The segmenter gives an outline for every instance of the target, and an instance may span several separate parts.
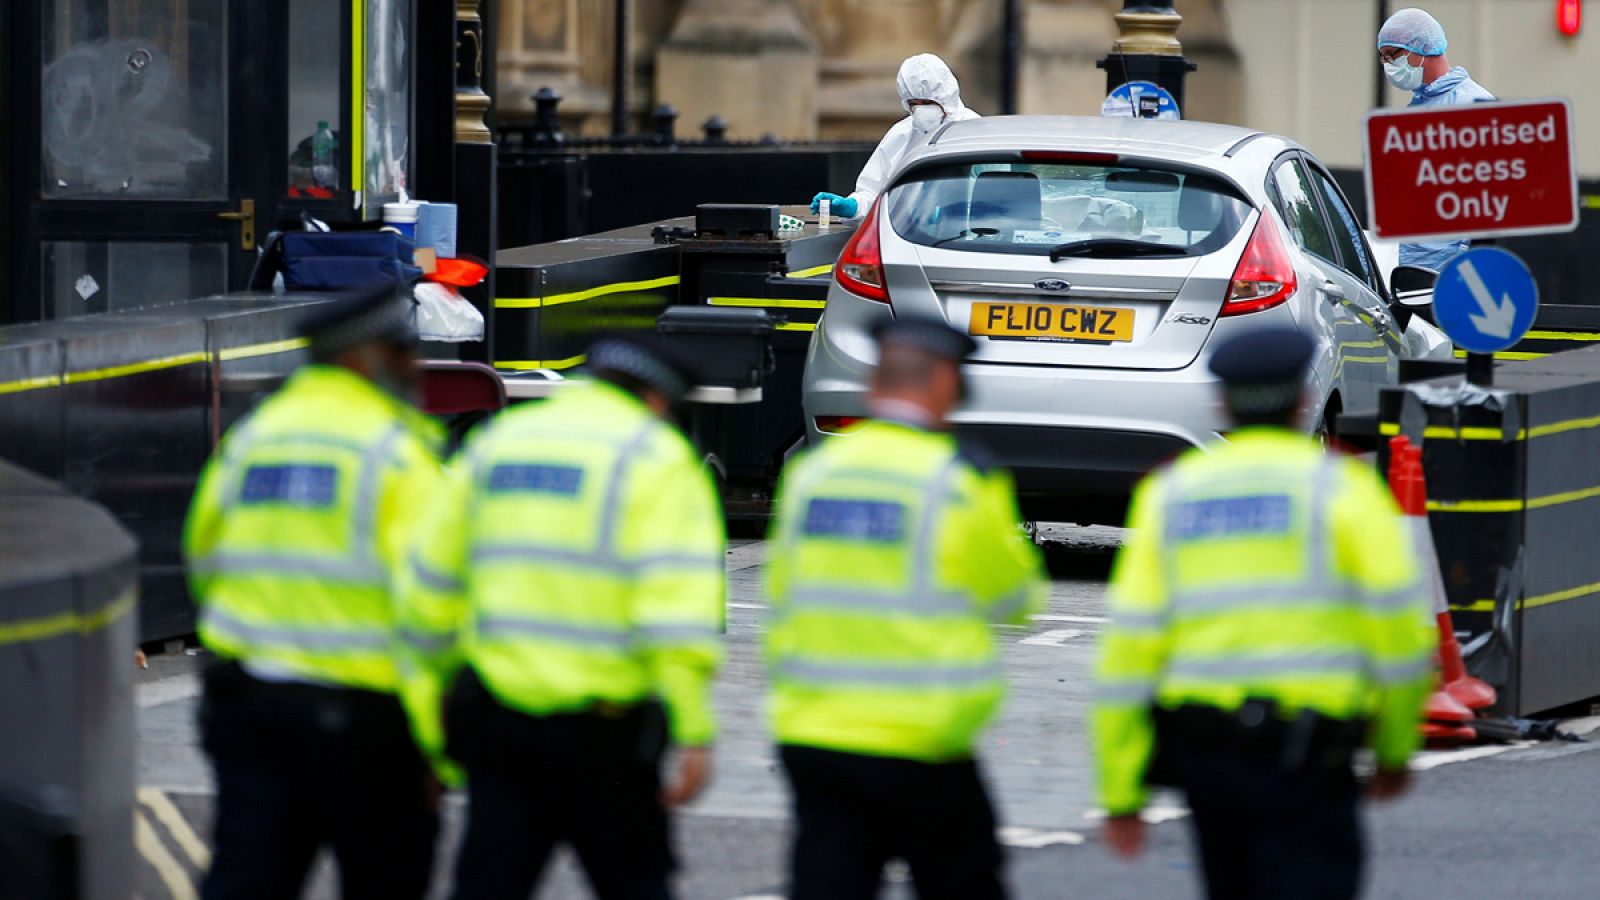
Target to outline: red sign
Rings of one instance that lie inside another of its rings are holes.
[[[1375,235],[1384,239],[1409,238],[1482,237],[1571,231],[1578,225],[1578,198],[1569,102],[1562,99],[1511,103],[1487,103],[1373,112],[1366,119],[1366,188],[1369,217]]]

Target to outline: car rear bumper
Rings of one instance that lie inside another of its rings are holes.
[[[1132,488],[1149,471],[1189,449],[1215,442],[1225,427],[1214,377],[1199,364],[1175,371],[1131,370],[968,363],[962,368],[969,387],[968,401],[951,417],[959,433],[977,443],[995,463],[1012,470],[1025,516],[1035,520],[1120,524]],[[828,435],[816,429],[816,416],[865,416],[870,361],[847,341],[835,344],[825,322],[813,341],[804,386],[807,438],[814,442]]]
[[[1195,446],[1177,437],[1154,433],[1075,428],[1004,425],[962,425],[957,428],[961,439],[972,441],[989,459],[1012,470],[1020,495],[1126,496],[1144,475]]]

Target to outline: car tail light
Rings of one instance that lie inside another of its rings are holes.
[[[839,433],[863,421],[863,417],[851,416],[815,416],[814,422],[818,431],[828,433]]]
[[[1116,153],[1024,150],[1020,152],[1021,159],[1026,162],[1058,164],[1097,165],[1115,164],[1119,158]]]
[[[878,227],[879,213],[882,203],[881,198],[875,202],[841,253],[835,269],[835,275],[841,287],[866,299],[884,303],[890,303],[884,269],[882,265]]]
[[[1281,238],[1268,213],[1262,213],[1230,283],[1227,298],[1219,315],[1230,316],[1251,313],[1271,308],[1285,303],[1297,288],[1297,280],[1292,262]]]

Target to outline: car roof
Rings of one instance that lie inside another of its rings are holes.
[[[1127,117],[1063,116],[1028,115],[987,117],[953,123],[935,135],[921,156],[925,158],[951,153],[987,150],[1064,149],[1126,153],[1197,162],[1224,157],[1230,149],[1252,137],[1269,136],[1286,145],[1288,140],[1251,129],[1211,122],[1138,119]]]

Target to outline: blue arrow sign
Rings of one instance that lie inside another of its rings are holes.
[[[1433,306],[1439,325],[1458,347],[1474,353],[1492,353],[1504,350],[1518,343],[1532,326],[1538,309],[1538,288],[1530,271],[1519,257],[1496,246],[1470,250],[1454,258],[1441,270],[1434,289]]]

